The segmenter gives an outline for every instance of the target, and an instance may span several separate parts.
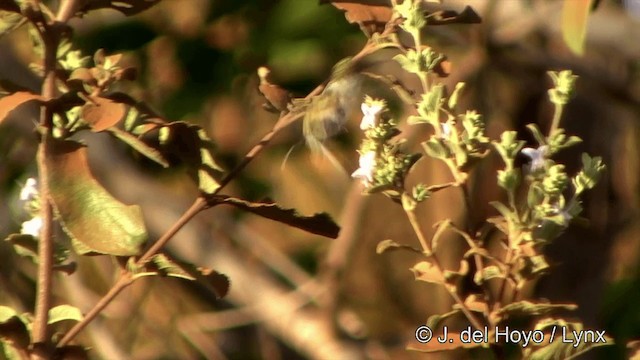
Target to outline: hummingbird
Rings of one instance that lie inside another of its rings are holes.
[[[312,152],[329,155],[323,143],[326,139],[335,135],[343,129],[346,122],[362,100],[361,88],[362,82],[362,77],[357,70],[358,65],[350,58],[341,59],[334,67],[331,76],[322,92],[303,105],[304,112],[303,123],[303,134],[306,143]]]

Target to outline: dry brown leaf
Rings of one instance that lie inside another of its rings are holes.
[[[82,109],[82,117],[91,127],[94,132],[103,131],[115,125],[123,119],[126,112],[126,108],[124,104],[112,101],[112,100],[100,97],[94,97],[90,99],[94,102],[87,102]]]
[[[258,75],[260,79],[259,90],[268,102],[269,105],[278,111],[285,111],[291,99],[291,94],[280,86],[273,84],[269,81],[269,76],[270,70],[265,67],[260,67],[258,70]],[[264,107],[269,111],[269,107]]]
[[[29,92],[24,91],[20,91],[0,98],[0,124],[5,119],[10,112],[14,110],[18,107],[30,101],[35,101],[44,102],[44,98],[40,95]]]

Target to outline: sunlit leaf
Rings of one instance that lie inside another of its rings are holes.
[[[0,305],[0,340],[8,344],[17,349],[27,349],[30,342],[30,337],[26,319],[25,319],[13,309],[9,307]]]
[[[91,127],[94,132],[103,131],[118,124],[124,117],[126,110],[125,105],[102,97],[92,97],[82,108],[81,116]]]
[[[219,195],[206,198],[210,205],[219,204],[228,204],[263,217],[280,222],[299,229],[315,234],[335,239],[339,235],[340,228],[331,218],[327,213],[320,213],[309,216],[299,215],[295,209],[291,209],[283,208],[271,201],[257,202],[252,202],[232,197]]]
[[[114,127],[113,127],[108,130],[114,136],[128,145],[143,155],[159,164],[165,168],[169,167],[169,163],[158,149],[153,148],[137,137],[119,129]]]
[[[430,315],[426,323],[426,326],[430,327],[431,329],[435,329],[440,327],[439,325],[445,320],[450,317],[455,315],[461,313],[461,310],[458,308],[453,308],[455,309],[447,313]]]
[[[431,283],[441,284],[445,282],[445,279],[439,269],[430,262],[426,261],[422,261],[413,266],[410,270],[414,273],[415,280],[423,281]]]
[[[563,0],[562,17],[562,34],[565,42],[574,54],[581,55],[584,53],[584,48],[589,14],[591,6],[592,0]]]
[[[466,308],[472,311],[488,314],[489,310],[489,305],[484,299],[480,299],[478,294],[471,294],[464,300],[464,304]],[[461,305],[455,304],[453,306],[454,309],[461,309]]]
[[[613,339],[605,335],[603,341],[594,342],[581,340],[579,343],[576,338],[575,340],[566,326],[562,328],[562,330],[567,331],[567,335],[565,338],[564,334],[557,334],[554,341],[551,343],[547,343],[542,347],[532,352],[532,353],[526,357],[533,360],[548,360],[577,358],[580,355],[594,348],[614,344]],[[581,336],[585,336],[585,333],[581,331]]]
[[[160,130],[160,141],[163,146],[163,150],[177,158],[188,167],[189,175],[197,181],[200,191],[206,194],[213,194],[219,187],[219,181],[224,171],[215,161],[213,156],[214,144],[201,127],[184,122],[171,122],[164,125]]]
[[[0,10],[0,37],[1,37],[9,33],[23,24],[26,19],[18,12]],[[0,7],[4,7],[2,4]]]
[[[99,184],[90,171],[85,147],[81,144],[73,141],[64,141],[52,139],[47,164],[50,175],[50,182],[51,196],[61,220],[64,229],[74,242],[83,244],[83,249],[75,249],[84,255],[87,249],[94,253],[107,254],[125,256],[138,255],[147,238],[147,233],[144,224],[141,210],[139,206],[127,206],[114,198]]]
[[[5,240],[13,245],[14,251],[21,256],[30,258],[36,264],[38,260],[38,239],[28,234],[10,234]],[[54,264],[61,264],[68,259],[69,251],[63,246],[56,241],[54,244]]]
[[[403,249],[420,254],[424,253],[418,249],[408,245],[398,243],[391,239],[387,239],[378,243],[376,249],[376,253],[379,254],[396,250]]]
[[[192,264],[171,259],[167,254],[157,254],[141,269],[134,269],[134,277],[153,276],[168,276],[193,281],[198,281],[205,285],[210,286],[218,298],[223,298],[228,292],[230,284],[228,277],[211,269],[196,266]]]
[[[161,0],[90,0],[88,1],[84,1],[78,12],[83,13],[93,10],[108,8],[119,11],[120,12],[127,16],[134,15],[151,7]]]
[[[459,332],[448,331],[447,337],[450,341],[442,343],[433,339],[427,343],[421,343],[416,340],[412,340],[406,345],[406,349],[409,350],[428,353],[432,353],[448,351],[459,349],[469,349],[481,347],[488,347],[490,343],[478,342],[463,342],[461,333]],[[438,335],[434,333],[434,337]]]
[[[486,267],[479,271],[477,271],[474,277],[474,282],[479,285],[488,280],[496,278],[500,278],[504,279],[506,277],[504,273],[500,270],[500,268],[494,265]]]
[[[505,305],[498,312],[498,314],[504,317],[526,317],[546,315],[557,311],[566,310],[572,311],[577,309],[577,305],[573,304],[562,304],[540,303],[536,303],[528,301],[520,301]]]
[[[37,101],[42,102],[45,100],[39,95],[24,91],[20,91],[0,98],[0,124],[5,119],[10,112],[14,110],[18,107],[30,101]]]
[[[48,324],[53,324],[58,322],[67,320],[78,321],[82,321],[83,317],[82,312],[77,308],[73,306],[69,305],[59,305],[54,307],[49,310],[49,315]]]

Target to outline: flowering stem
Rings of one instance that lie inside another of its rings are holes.
[[[555,132],[558,129],[561,117],[563,112],[564,106],[563,104],[556,103],[554,109],[554,113],[551,126],[549,133],[549,136]]]
[[[411,34],[414,40],[416,51],[416,52],[420,53],[422,49],[421,33],[420,29],[416,29],[416,30],[411,32]],[[420,79],[423,90],[423,94],[428,92],[430,87],[428,77],[428,73],[426,72],[422,72],[422,71],[417,74]]]
[[[436,253],[433,253],[430,245],[427,241],[413,210],[405,209],[405,212],[425,252],[429,254],[433,264],[440,274],[444,277],[444,269],[437,257]],[[446,284],[443,284],[445,289],[446,289],[458,305],[473,327],[477,329],[481,329],[481,324],[471,312],[455,290],[450,289]]]

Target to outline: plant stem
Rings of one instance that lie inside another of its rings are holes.
[[[512,267],[511,260],[513,251],[510,243],[507,252],[504,263],[507,264],[507,271],[504,278],[501,283],[497,296],[493,305],[493,312],[497,311],[502,305],[502,300],[505,294],[506,290],[506,286],[511,272]]]
[[[245,156],[241,162],[220,181],[220,187],[210,196],[202,196],[198,197],[187,211],[173,224],[171,228],[160,237],[136,262],[136,266],[142,266],[147,262],[185,225],[196,215],[200,212],[217,204],[208,202],[212,195],[216,195],[248,165],[265,147],[278,132],[298,119],[303,115],[301,114],[288,113],[279,119],[272,130],[263,137]],[[133,281],[129,272],[123,272],[117,281],[111,288],[89,312],[82,321],[77,323],[58,343],[59,347],[67,344],[97,316],[100,312],[104,310],[113,299],[125,288],[134,282]],[[320,93],[323,87],[319,86],[306,97],[309,98]]]
[[[124,289],[133,282],[130,272],[123,271],[118,279],[108,292],[108,293],[103,296],[86,315],[84,315],[83,319],[70,329],[58,343],[57,346],[61,347],[66,345],[93,320],[94,320],[101,311]]]
[[[415,48],[417,53],[420,54],[422,50],[421,48],[422,46],[421,33],[420,29],[416,29],[416,30],[411,32],[414,42]],[[428,74],[427,72],[420,72],[419,71],[418,76],[420,79],[423,90],[423,93],[425,94],[429,91],[430,85],[429,87]]]
[[[43,132],[37,154],[37,162],[39,175],[41,204],[40,215],[43,224],[40,233],[38,245],[38,269],[37,288],[32,337],[34,344],[41,345],[35,347],[33,359],[49,359],[49,344],[50,338],[48,328],[48,313],[52,303],[52,299],[53,249],[53,206],[51,202],[49,184],[49,175],[47,165],[50,138],[52,134],[53,113],[47,104],[41,106],[39,125]],[[52,99],[55,95],[55,80],[56,54],[58,45],[57,36],[50,33],[50,29],[41,18],[41,24],[44,28],[41,34],[44,45],[44,79],[41,91],[42,97],[46,100]]]
[[[558,129],[561,117],[563,112],[563,108],[564,108],[563,104],[555,104],[554,111],[554,113],[550,130],[548,136],[550,136]]]
[[[444,279],[444,269],[437,257],[437,255],[432,251],[431,247],[427,241],[413,210],[405,209],[405,212],[425,252],[430,254],[434,265]],[[443,284],[444,288],[447,290],[454,300],[460,307],[461,310],[474,328],[479,329],[483,326],[481,324],[467,307],[463,300],[459,296],[455,290],[451,290],[446,284]]]
[[[78,0],[61,0],[61,3],[59,7],[58,12],[56,16],[56,21],[63,23],[66,23],[75,13],[77,9],[78,5]]]
[[[119,293],[133,282],[130,272],[123,270],[115,284],[111,288],[100,300],[84,317],[81,321],[75,324],[58,343],[58,347],[66,345],[98,315],[101,311],[105,309],[108,305]],[[208,206],[203,197],[198,197],[187,211],[176,221],[171,228],[142,255],[136,262],[136,266],[142,266],[147,262],[186,224],[196,215]]]
[[[207,201],[200,195],[194,202],[187,211],[185,211],[177,221],[136,261],[136,266],[142,266],[152,258],[161,248],[165,246],[168,241],[184,226],[194,217],[200,212],[206,208],[207,208]]]

